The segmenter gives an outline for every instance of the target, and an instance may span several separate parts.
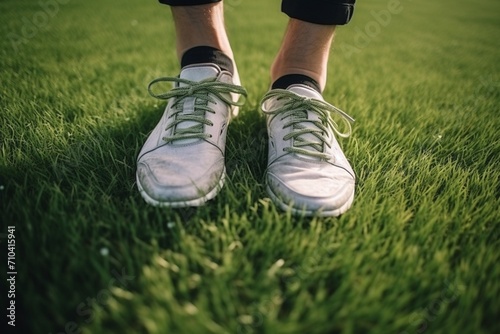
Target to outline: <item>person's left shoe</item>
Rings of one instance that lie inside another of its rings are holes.
[[[272,200],[284,210],[290,210],[295,214],[325,216],[339,216],[349,209],[353,201],[355,185],[355,174],[340,147],[335,137],[335,133],[343,138],[349,136],[351,131],[350,122],[354,120],[341,110],[325,102],[319,92],[303,84],[295,84],[285,89],[272,89],[263,97],[261,109],[266,115],[269,144],[268,167],[266,173],[267,190]],[[330,114],[340,115],[347,125],[348,133],[341,133]]]

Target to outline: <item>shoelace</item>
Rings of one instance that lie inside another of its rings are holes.
[[[166,129],[174,128],[174,133],[170,136],[162,138],[167,143],[177,140],[198,138],[205,139],[211,136],[203,132],[204,125],[212,126],[214,124],[205,117],[206,112],[215,113],[212,109],[208,107],[208,103],[216,103],[216,97],[228,105],[241,107],[244,103],[244,100],[234,101],[230,99],[230,93],[235,93],[246,97],[247,93],[243,87],[236,85],[218,81],[217,78],[211,78],[196,82],[176,77],[162,77],[151,81],[147,88],[151,96],[159,99],[168,100],[175,97],[175,101],[171,107],[176,110],[170,117],[176,118]],[[152,86],[160,82],[171,82],[186,85],[181,87],[179,86],[165,93],[161,93],[157,94],[152,91]],[[187,98],[195,98],[195,103],[194,112],[189,114],[183,114],[183,101]],[[184,128],[179,128],[178,125],[187,121],[196,123],[195,125]]]
[[[282,120],[290,118],[283,128],[292,127],[291,131],[283,137],[283,140],[293,139],[293,146],[285,148],[284,151],[302,154],[321,159],[330,159],[329,154],[323,153],[325,144],[331,148],[327,134],[329,128],[339,136],[345,138],[350,136],[351,132],[351,123],[355,120],[346,113],[338,108],[326,102],[317,99],[300,96],[287,90],[279,89],[275,89],[268,92],[263,98],[261,103],[263,112],[277,117],[280,115]],[[347,128],[347,132],[341,132],[337,123],[332,119],[331,114],[339,114]],[[267,109],[265,105],[266,101],[275,98],[278,100],[284,100],[284,103],[273,109]],[[307,119],[307,112],[312,112],[318,115],[319,121]],[[318,140],[316,141],[302,137],[306,134],[311,134]],[[303,123],[311,123],[315,127],[306,127]]]

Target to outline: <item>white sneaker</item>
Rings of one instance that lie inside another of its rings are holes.
[[[320,93],[305,85],[297,84],[289,87],[285,90],[281,89],[270,90],[264,97],[262,101],[262,110],[266,115],[269,146],[268,167],[266,172],[267,190],[272,200],[284,210],[290,210],[295,214],[326,216],[339,216],[350,208],[354,198],[355,174],[337,142],[334,133],[342,137],[348,137],[351,131],[350,122],[355,120],[339,109],[325,102]],[[339,114],[347,125],[348,133],[341,133],[337,128],[337,124],[331,117],[330,113]]]
[[[162,118],[147,139],[138,156],[136,178],[139,191],[146,202],[155,206],[179,207],[198,206],[215,197],[223,185],[226,176],[224,158],[227,126],[232,116],[237,114],[238,107],[242,105],[238,100],[241,94],[246,96],[246,92],[229,72],[221,70],[216,64],[197,64],[183,68],[179,78],[166,77],[153,80],[148,89],[153,96],[169,101]],[[150,87],[157,82],[175,82],[175,88],[165,94],[154,94]]]

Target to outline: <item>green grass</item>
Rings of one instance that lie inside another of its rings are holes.
[[[16,225],[16,285],[17,327],[28,333],[232,333],[498,333],[500,309],[500,136],[500,61],[500,2],[492,0],[401,1],[402,10],[368,39],[358,35],[367,28],[377,29],[372,12],[387,9],[389,0],[359,1],[352,24],[337,30],[325,98],[356,118],[352,138],[341,142],[357,174],[356,198],[352,209],[341,218],[300,218],[279,210],[268,199],[263,182],[267,146],[264,120],[258,111],[259,100],[270,84],[268,70],[285,29],[286,17],[279,13],[279,1],[227,1],[227,23],[243,82],[250,96],[239,118],[230,125],[226,161],[230,179],[218,197],[200,209],[156,209],[144,203],[135,187],[135,158],[146,137],[159,118],[165,104],[148,96],[145,85],[157,76],[178,74],[169,10],[151,1],[71,1],[59,7],[59,12],[14,50],[11,33],[19,34],[41,9],[39,2],[6,0],[0,3],[0,186],[2,234],[8,225]],[[2,236],[2,262],[7,261],[6,239]],[[128,277],[113,280],[117,272]],[[0,277],[5,282],[5,269]]]

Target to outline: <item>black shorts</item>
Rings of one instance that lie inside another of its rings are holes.
[[[312,23],[327,25],[342,25],[348,23],[353,15],[355,0],[282,0],[282,11],[290,17]],[[161,3],[173,6],[181,6],[198,5],[218,2],[223,0],[159,0]]]

